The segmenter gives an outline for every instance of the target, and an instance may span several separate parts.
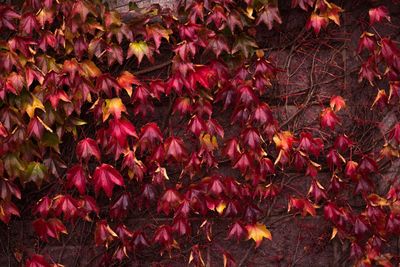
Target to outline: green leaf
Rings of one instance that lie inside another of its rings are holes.
[[[27,167],[25,173],[25,183],[29,182],[33,182],[40,188],[42,184],[43,180],[47,179],[48,174],[47,169],[42,163],[36,162],[30,162]]]

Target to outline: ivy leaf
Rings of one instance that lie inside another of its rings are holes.
[[[126,113],[127,112],[126,108],[121,99],[122,98],[115,98],[111,99],[106,99],[103,105],[102,112],[103,110],[103,122],[107,120],[110,114],[111,114],[115,117],[113,118],[120,119],[121,117],[121,113],[124,112]]]
[[[381,22],[384,18],[385,19],[390,22],[391,20],[387,7],[382,5],[375,8],[371,8],[369,11],[370,23],[371,25],[377,22]]]
[[[95,234],[95,242],[96,246],[105,245],[105,247],[108,247],[108,244],[116,238],[118,237],[116,233],[114,232],[108,224],[106,220],[102,220],[96,223]]]
[[[64,216],[65,221],[66,220],[73,219],[73,220],[77,217],[78,213],[78,206],[77,202],[72,196],[68,195],[56,195],[58,196],[54,197],[53,202],[52,209],[53,207],[56,216],[60,216],[62,212]]]
[[[26,267],[49,267],[51,266],[46,260],[43,255],[35,254],[33,254],[30,258],[26,260]]]
[[[227,53],[231,52],[230,51],[229,46],[228,48],[227,42],[225,37],[221,35],[216,35],[210,38],[209,39],[207,49],[211,50],[216,56],[218,58],[220,54],[224,51]]]
[[[265,238],[271,240],[272,240],[272,236],[270,232],[266,227],[265,225],[260,223],[257,223],[252,225],[250,224],[246,226],[246,227],[248,234],[248,239],[253,239],[256,243],[256,248],[260,245],[264,237]]]
[[[74,185],[78,190],[79,192],[82,196],[85,192],[86,184],[86,176],[83,168],[82,165],[78,164],[69,169],[67,172],[67,188],[72,188]]]
[[[43,180],[47,179],[48,173],[47,174],[47,169],[42,163],[36,162],[30,162],[27,167],[25,173],[25,183],[31,181],[35,183],[38,187],[39,188],[41,187]]]
[[[315,33],[318,35],[321,29],[322,28],[326,28],[329,22],[328,18],[324,16],[318,15],[317,13],[313,12],[310,17],[306,25],[306,29],[308,30],[312,28],[313,28]]]
[[[340,26],[340,13],[343,12],[343,9],[336,5],[332,3],[331,2],[328,6],[328,11],[326,11],[326,14],[330,20],[332,20],[336,25]]]
[[[20,30],[25,33],[29,35],[31,35],[34,30],[37,32],[39,32],[39,24],[37,20],[36,21],[36,16],[32,13],[25,13],[22,17],[20,23]]]
[[[32,103],[28,104],[25,109],[26,113],[28,114],[30,118],[34,117],[35,110],[38,109],[39,109],[45,112],[45,108],[43,104],[40,99],[39,99],[34,95],[32,95],[33,101],[32,99]]]
[[[152,54],[153,54],[152,50],[148,44],[146,42],[142,41],[138,41],[136,42],[131,42],[129,45],[128,51],[127,54],[127,59],[128,59],[134,55],[135,55],[138,61],[138,65],[140,64],[145,54],[146,56],[150,62],[153,62],[154,60]]]
[[[124,182],[123,178],[119,172],[112,166],[108,164],[102,164],[102,165],[96,168],[94,174],[93,174],[95,189],[96,194],[98,194],[99,190],[102,189],[106,194],[109,198],[111,198],[114,185],[124,186]]]
[[[6,224],[8,224],[10,220],[12,215],[20,217],[20,214],[18,209],[15,205],[15,204],[10,201],[2,200],[0,200],[0,220]]]
[[[292,8],[295,7],[300,6],[300,8],[306,11],[307,11],[309,7],[313,7],[314,3],[315,0],[292,0],[291,4]]]
[[[160,25],[159,24],[155,24],[150,26],[148,25],[146,25],[146,40],[153,39],[155,44],[155,48],[157,51],[160,46],[161,42],[162,37],[163,38],[167,40],[168,42],[169,40],[169,35],[173,34],[172,33],[172,30],[168,29],[166,29]]]
[[[234,54],[237,52],[241,51],[243,54],[245,58],[249,58],[250,55],[254,52],[254,48],[258,48],[258,46],[255,41],[255,40],[246,35],[242,34],[236,40],[233,46],[231,53]]]
[[[331,108],[329,107],[330,108],[326,108],[321,112],[320,119],[321,119],[320,122],[322,127],[329,128],[332,130],[335,128],[336,124],[340,122],[339,119]]]
[[[166,155],[166,159],[172,158],[179,162],[183,161],[187,156],[187,154],[186,150],[184,146],[184,143],[182,139],[177,137],[171,137],[167,138],[164,145],[165,147]]]
[[[77,157],[80,159],[88,160],[91,156],[93,156],[99,161],[100,161],[101,155],[100,151],[96,142],[96,141],[90,138],[86,138],[82,140],[77,144],[76,151]]]
[[[1,7],[0,5],[0,29],[3,27],[5,27],[11,30],[16,30],[16,28],[14,22],[15,19],[19,19],[20,17],[20,15],[13,10],[13,9],[6,5],[2,5]]]
[[[230,228],[228,235],[228,239],[230,239],[234,238],[237,240],[239,240],[245,236],[246,236],[247,232],[245,227],[239,222],[235,222]]]
[[[270,31],[273,27],[273,22],[275,21],[280,24],[282,24],[282,20],[280,16],[278,7],[270,5],[265,5],[267,6],[264,6],[261,13],[259,13],[256,23],[258,25],[262,22],[266,25]]]
[[[132,86],[135,85],[140,85],[140,83],[138,79],[131,73],[127,71],[125,71],[117,78],[117,82],[121,88],[125,89],[125,90],[131,98],[132,94]]]
[[[345,100],[340,96],[332,96],[330,100],[330,106],[334,112],[338,112],[339,111],[346,106]]]

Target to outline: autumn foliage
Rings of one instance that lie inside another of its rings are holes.
[[[97,248],[99,257],[96,264],[107,266],[133,261],[151,251],[157,255],[153,263],[169,257],[181,264],[206,265],[205,251],[215,240],[212,229],[216,222],[223,221],[224,235],[217,238],[237,242],[252,240],[255,250],[263,243],[274,243],[274,231],[269,228],[268,220],[276,200],[284,203],[290,216],[323,216],[330,226],[329,236],[351,246],[347,256],[358,266],[391,266],[399,261],[399,256],[387,250],[400,235],[400,185],[394,181],[382,191],[379,186],[381,170],[399,158],[400,123],[395,123],[388,132],[382,132],[382,142],[369,149],[359,145],[356,137],[348,134],[342,125],[347,99],[338,95],[331,95],[321,105],[315,128],[292,130],[290,123],[299,113],[283,122],[277,120],[278,107],[270,106],[271,91],[284,69],[278,68],[260,44],[260,33],[273,30],[283,22],[278,1],[229,0],[183,1],[173,10],[152,6],[142,9],[133,6],[126,19],[99,1],[71,0],[27,0],[21,5],[0,4],[0,221],[12,225],[12,221],[28,221],[36,236],[32,247],[14,248],[15,261],[28,266],[58,266],[62,264],[41,251],[42,244],[48,242],[62,243],[79,222],[88,222],[91,245]],[[400,97],[400,49],[396,41],[385,35],[380,35],[375,25],[391,22],[390,11],[385,5],[376,5],[363,15],[366,21],[357,49],[360,82],[368,81],[369,90],[379,89],[369,104],[372,112],[386,112],[397,105]],[[308,15],[303,29],[317,38],[327,30],[340,28],[343,8],[329,0],[291,0],[291,7]],[[236,266],[238,259],[221,245],[219,266]],[[288,187],[287,177],[294,174],[303,177],[308,190]],[[299,108],[299,112],[310,103],[311,93]],[[320,178],[321,171],[330,175],[328,180]]]

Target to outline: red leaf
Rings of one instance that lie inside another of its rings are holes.
[[[330,100],[330,106],[334,112],[338,112],[339,111],[346,106],[345,100],[340,96],[332,96]]]
[[[336,124],[340,122],[338,118],[334,112],[331,108],[325,108],[321,113],[321,126],[326,128],[330,128],[332,130],[335,128]]]
[[[12,215],[17,216],[18,216],[19,218],[20,214],[18,209],[13,202],[5,200],[0,200],[0,220],[4,222],[6,224],[8,224],[10,220]]]
[[[166,139],[164,144],[166,155],[165,155],[167,160],[168,159],[172,158],[179,162],[183,161],[187,156],[187,154],[186,150],[184,146],[184,143],[182,139],[178,137],[170,136],[172,137],[170,137]]]
[[[96,246],[105,245],[105,247],[108,247],[108,244],[116,238],[118,237],[117,235],[111,228],[108,224],[106,220],[102,220],[96,223],[95,234],[95,238],[94,236]]]
[[[26,263],[26,267],[51,267],[49,263],[46,260],[43,255],[35,254],[34,254],[28,259],[27,259]]]
[[[52,200],[47,196],[45,196],[38,201],[35,206],[32,213],[35,214],[39,213],[41,217],[47,217],[48,214],[52,205]]]
[[[238,240],[239,240],[246,236],[247,235],[247,231],[243,225],[239,222],[235,222],[230,228],[228,235],[228,239],[230,239],[234,238]]]
[[[162,142],[163,138],[162,134],[157,124],[153,122],[152,123],[148,123],[142,127],[140,133],[138,142],[140,146],[142,151],[146,149],[147,148],[154,146],[157,142]]]
[[[95,191],[97,195],[100,189],[102,189],[106,194],[109,198],[111,198],[114,185],[124,186],[124,182],[123,178],[119,172],[112,166],[108,164],[102,164],[102,165],[96,168],[94,173],[93,175],[95,187]]]
[[[358,53],[360,53],[365,49],[366,49],[370,52],[372,52],[375,50],[376,44],[376,40],[374,36],[374,34],[367,32],[363,32],[360,38],[357,50]]]
[[[167,216],[170,212],[170,210],[176,208],[179,204],[182,198],[179,193],[179,192],[173,189],[168,189],[168,191],[167,189],[161,198],[160,198],[157,209],[158,212],[163,211]]]
[[[390,23],[390,19],[389,12],[386,6],[378,6],[380,7],[372,8],[369,10],[370,24],[373,24],[377,22],[381,22],[383,19],[387,19]]]
[[[115,219],[119,218],[123,218],[127,215],[129,210],[132,206],[132,201],[130,195],[126,192],[124,192],[124,193],[120,195],[118,199],[111,205],[110,210],[110,216]]]
[[[242,153],[241,155],[232,168],[239,169],[243,175],[244,174],[249,170],[247,169],[251,169],[253,165],[253,161],[251,157],[248,153]]]
[[[78,143],[76,149],[76,153],[78,158],[87,160],[92,156],[94,156],[99,162],[101,157],[100,151],[96,142],[96,141],[90,138],[85,138]]]
[[[69,220],[70,218],[74,220],[78,215],[78,204],[76,200],[72,197],[69,195],[58,195],[53,199],[54,203],[53,203],[52,207],[54,210],[56,216],[60,216],[62,212],[64,214],[64,218],[65,220]]]
[[[67,188],[72,188],[74,185],[78,190],[81,195],[85,194],[86,182],[86,177],[85,172],[82,166],[83,165],[77,164],[69,169],[67,172]]]

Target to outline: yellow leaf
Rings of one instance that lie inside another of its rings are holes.
[[[221,201],[215,209],[220,215],[222,214],[226,207],[226,203],[223,201]]]
[[[293,141],[294,138],[292,133],[289,131],[283,131],[285,132],[281,132],[274,135],[273,140],[274,141],[277,148],[280,149],[287,150],[291,148]]]
[[[201,144],[205,147],[210,151],[214,150],[214,149],[218,148],[218,144],[217,139],[215,136],[211,136],[211,135],[207,133],[204,133],[199,136]]]
[[[112,98],[114,99],[109,99],[105,100],[105,102],[103,106],[103,122],[107,120],[110,114],[112,114],[115,118],[120,119],[121,117],[121,113],[127,111],[125,106],[120,98]]]
[[[370,202],[371,206],[375,206],[373,207],[380,206],[388,206],[389,204],[387,200],[388,199],[383,198],[376,194],[370,194],[368,197],[368,201]]]
[[[334,239],[337,234],[338,230],[335,226],[332,231],[332,234],[330,240]]]
[[[272,240],[272,236],[270,232],[266,227],[265,225],[260,223],[256,223],[255,225],[247,225],[246,228],[248,232],[248,239],[253,239],[256,243],[256,247],[258,247],[261,243],[263,239],[264,238],[268,238],[266,239]]]
[[[32,95],[33,100],[31,104],[27,105],[25,110],[31,119],[34,115],[35,111],[37,108],[40,109],[45,112],[45,108],[41,101],[36,96]]]
[[[91,78],[100,76],[101,74],[101,70],[96,66],[94,62],[89,60],[85,60],[85,61],[81,63],[81,66],[84,72],[84,74]]]

